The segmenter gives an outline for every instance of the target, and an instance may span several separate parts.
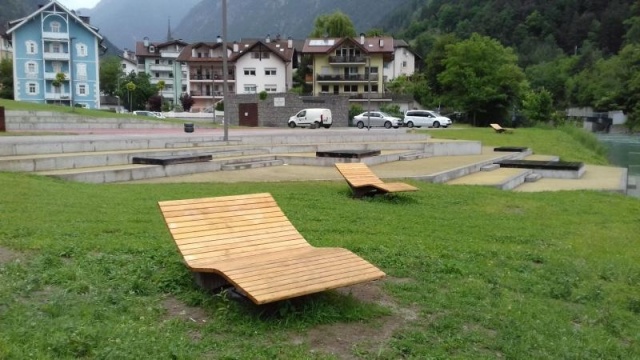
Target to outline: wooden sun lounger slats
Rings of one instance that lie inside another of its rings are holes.
[[[336,163],[335,165],[339,172],[344,177],[351,189],[354,197],[358,198],[366,195],[370,195],[390,193],[400,192],[417,191],[418,188],[408,184],[398,182],[390,183],[386,183],[383,181],[372,172],[366,164],[362,163]]]
[[[257,194],[159,202],[159,205],[170,232],[187,266],[194,272],[218,274],[257,304],[262,304],[382,278],[386,275],[373,265],[348,250],[340,248],[317,248],[310,245],[289,221],[270,194]]]
[[[508,128],[504,128],[498,124],[497,123],[494,123],[490,124],[491,129],[492,128],[498,133],[512,133],[513,131],[513,129]]]

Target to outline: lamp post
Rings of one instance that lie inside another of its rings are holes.
[[[70,102],[71,110],[73,113],[75,109],[74,106],[74,89],[73,82],[74,78],[73,69],[73,40],[75,40],[75,37],[70,37],[69,40],[69,73],[70,98]]]
[[[367,65],[368,67],[365,73],[367,76],[368,83],[367,100],[367,126],[368,130],[366,131],[370,131],[371,126],[370,125],[370,119],[371,105],[370,107],[371,99],[371,76],[370,72],[371,68],[371,59],[369,55],[367,58]]]
[[[223,130],[224,128],[223,140],[228,142],[228,127],[229,119],[228,115],[229,113],[228,104],[228,80],[227,37],[227,0],[222,0],[222,33],[223,75],[223,90],[224,118]],[[215,109],[214,112],[215,115]]]

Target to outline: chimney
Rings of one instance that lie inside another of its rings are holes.
[[[363,45],[365,44],[365,35],[366,34],[362,33],[360,35],[360,44]]]
[[[384,39],[380,38],[382,39],[379,39],[379,45],[382,49],[384,46]]]
[[[216,39],[216,43],[222,43],[222,39],[220,35],[218,35]]]
[[[270,34],[267,34],[266,40],[265,38],[266,43],[270,43],[271,41]]]
[[[149,39],[148,37],[144,37],[143,39],[143,43],[144,47],[148,47],[149,45]]]
[[[192,48],[191,51],[192,54],[190,55],[195,58],[197,56],[196,53],[196,49],[194,48]]]
[[[288,37],[287,43],[287,47],[290,49],[293,48],[293,41],[291,37]]]
[[[239,50],[239,46],[237,42],[235,40],[233,43],[233,48],[232,48],[233,53],[237,53]]]

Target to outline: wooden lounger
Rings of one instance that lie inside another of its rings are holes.
[[[498,124],[493,123],[489,125],[498,133],[511,133],[514,131],[511,129],[502,127]]]
[[[196,273],[211,273],[219,275],[257,304],[262,304],[383,278],[385,274],[373,265],[348,250],[340,248],[317,248],[310,245],[289,221],[270,194],[269,193],[158,202],[170,231],[188,267]]]
[[[398,182],[392,183],[385,183],[372,172],[366,164],[362,163],[336,163],[335,165],[347,182],[352,190],[354,197],[359,198],[368,195],[413,191],[417,191],[417,188],[408,184]]]

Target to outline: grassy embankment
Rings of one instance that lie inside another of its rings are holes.
[[[290,359],[333,358],[325,352],[311,350],[318,342],[308,342],[307,332],[322,332],[321,343],[339,337],[348,342],[361,324],[381,335],[389,319],[398,318],[396,330],[373,343],[364,341],[346,346],[351,355],[365,359],[432,358],[640,358],[640,201],[618,194],[591,191],[519,193],[474,186],[453,186],[413,182],[421,191],[400,196],[367,200],[352,200],[345,182],[246,183],[226,184],[98,185],[73,183],[27,175],[0,172],[0,358],[72,358],[191,359],[217,358]],[[374,263],[389,275],[379,286],[397,308],[367,303],[334,291],[259,308],[200,291],[181,262],[156,204],[161,200],[236,194],[271,192],[290,219],[312,245],[346,247]],[[563,160],[604,163],[604,157],[583,146],[562,130],[518,129],[514,135],[499,135],[484,129],[434,131],[437,135],[480,139],[488,145],[531,146],[535,152],[560,155]]]

